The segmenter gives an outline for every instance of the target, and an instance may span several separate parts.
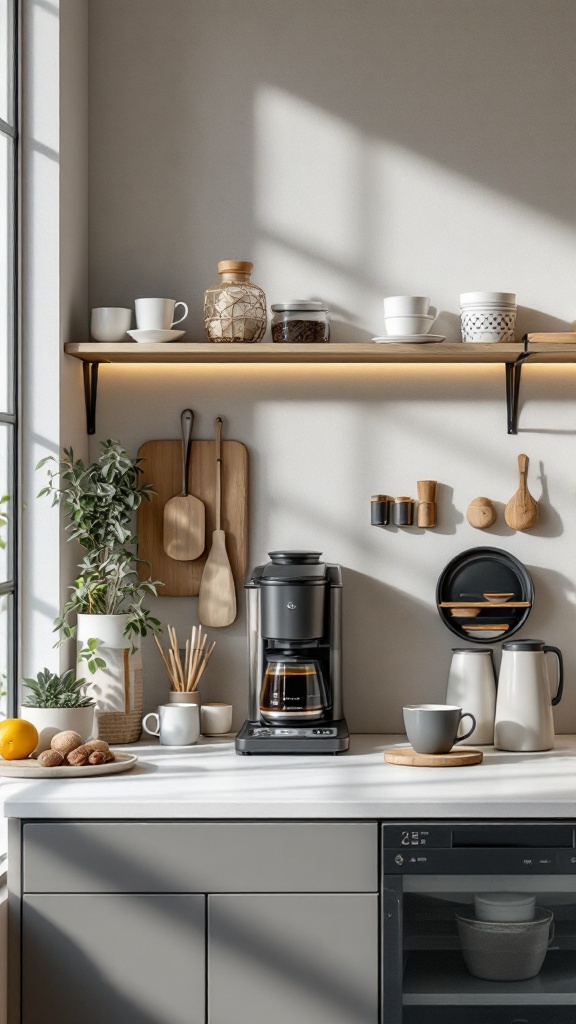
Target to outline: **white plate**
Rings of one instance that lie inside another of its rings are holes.
[[[19,778],[35,778],[66,777],[73,778],[120,773],[131,769],[138,761],[137,755],[118,751],[115,755],[115,761],[99,765],[71,766],[61,766],[46,768],[40,767],[35,759],[31,758],[8,761],[0,758],[0,776]]]
[[[440,343],[444,341],[446,336],[430,334],[424,335],[395,335],[373,338],[372,341],[378,343],[397,343],[420,344]]]
[[[131,330],[127,332],[136,342],[143,343],[159,343],[172,342],[183,336],[184,330]]]

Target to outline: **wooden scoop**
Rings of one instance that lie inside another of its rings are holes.
[[[233,576],[226,549],[225,532],[221,528],[221,468],[222,464],[221,451],[222,418],[217,417],[215,425],[216,475],[216,528],[212,535],[212,546],[206,562],[200,583],[198,609],[199,620],[203,625],[211,627],[222,627],[230,625],[236,619],[236,596]]]
[[[519,531],[529,530],[535,526],[538,520],[538,504],[528,491],[526,479],[527,475],[528,457],[521,453],[518,457],[518,464],[520,475],[520,487],[507,504],[505,510],[505,520],[508,526]]]
[[[182,443],[182,493],[170,499],[164,506],[163,525],[163,544],[165,552],[174,560],[189,561],[199,558],[205,548],[205,505],[200,499],[188,493],[188,472],[194,415],[191,409],[185,409],[181,415]]]

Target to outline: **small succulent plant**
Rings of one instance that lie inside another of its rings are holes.
[[[84,678],[77,679],[74,670],[70,669],[61,675],[50,672],[48,668],[44,668],[44,671],[39,672],[36,679],[27,678],[23,680],[30,693],[24,702],[23,707],[54,708],[76,708],[90,706],[94,704],[93,700],[82,692],[87,683]]]

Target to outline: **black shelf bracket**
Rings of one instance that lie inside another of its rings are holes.
[[[95,434],[96,422],[96,411],[97,391],[99,363],[83,361],[84,390],[86,413],[87,434],[91,435]]]
[[[524,335],[523,342],[523,351],[514,362],[505,364],[506,382],[507,429],[507,434],[516,435],[518,431],[518,411],[520,388],[521,370],[524,363],[533,353],[528,350],[528,337]]]

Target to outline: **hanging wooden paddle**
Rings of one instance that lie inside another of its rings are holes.
[[[164,505],[163,524],[163,546],[165,551],[171,558],[181,561],[190,561],[196,559],[203,553],[205,545],[205,505],[200,499],[188,493],[188,474],[191,446],[191,439],[194,415],[191,409],[185,409],[181,415],[182,445],[182,493],[172,498]]]
[[[222,464],[221,451],[222,419],[218,416],[215,423],[216,479],[216,528],[212,535],[212,546],[205,565],[200,584],[198,607],[199,622],[206,627],[222,627],[230,625],[236,618],[236,598],[234,581],[225,543],[225,533],[221,526],[221,492],[222,488],[221,471]]]
[[[518,457],[518,464],[520,475],[520,487],[507,504],[505,510],[505,520],[508,526],[519,531],[529,530],[537,524],[539,511],[537,503],[528,490],[527,485],[527,477],[528,457],[521,453]]]

